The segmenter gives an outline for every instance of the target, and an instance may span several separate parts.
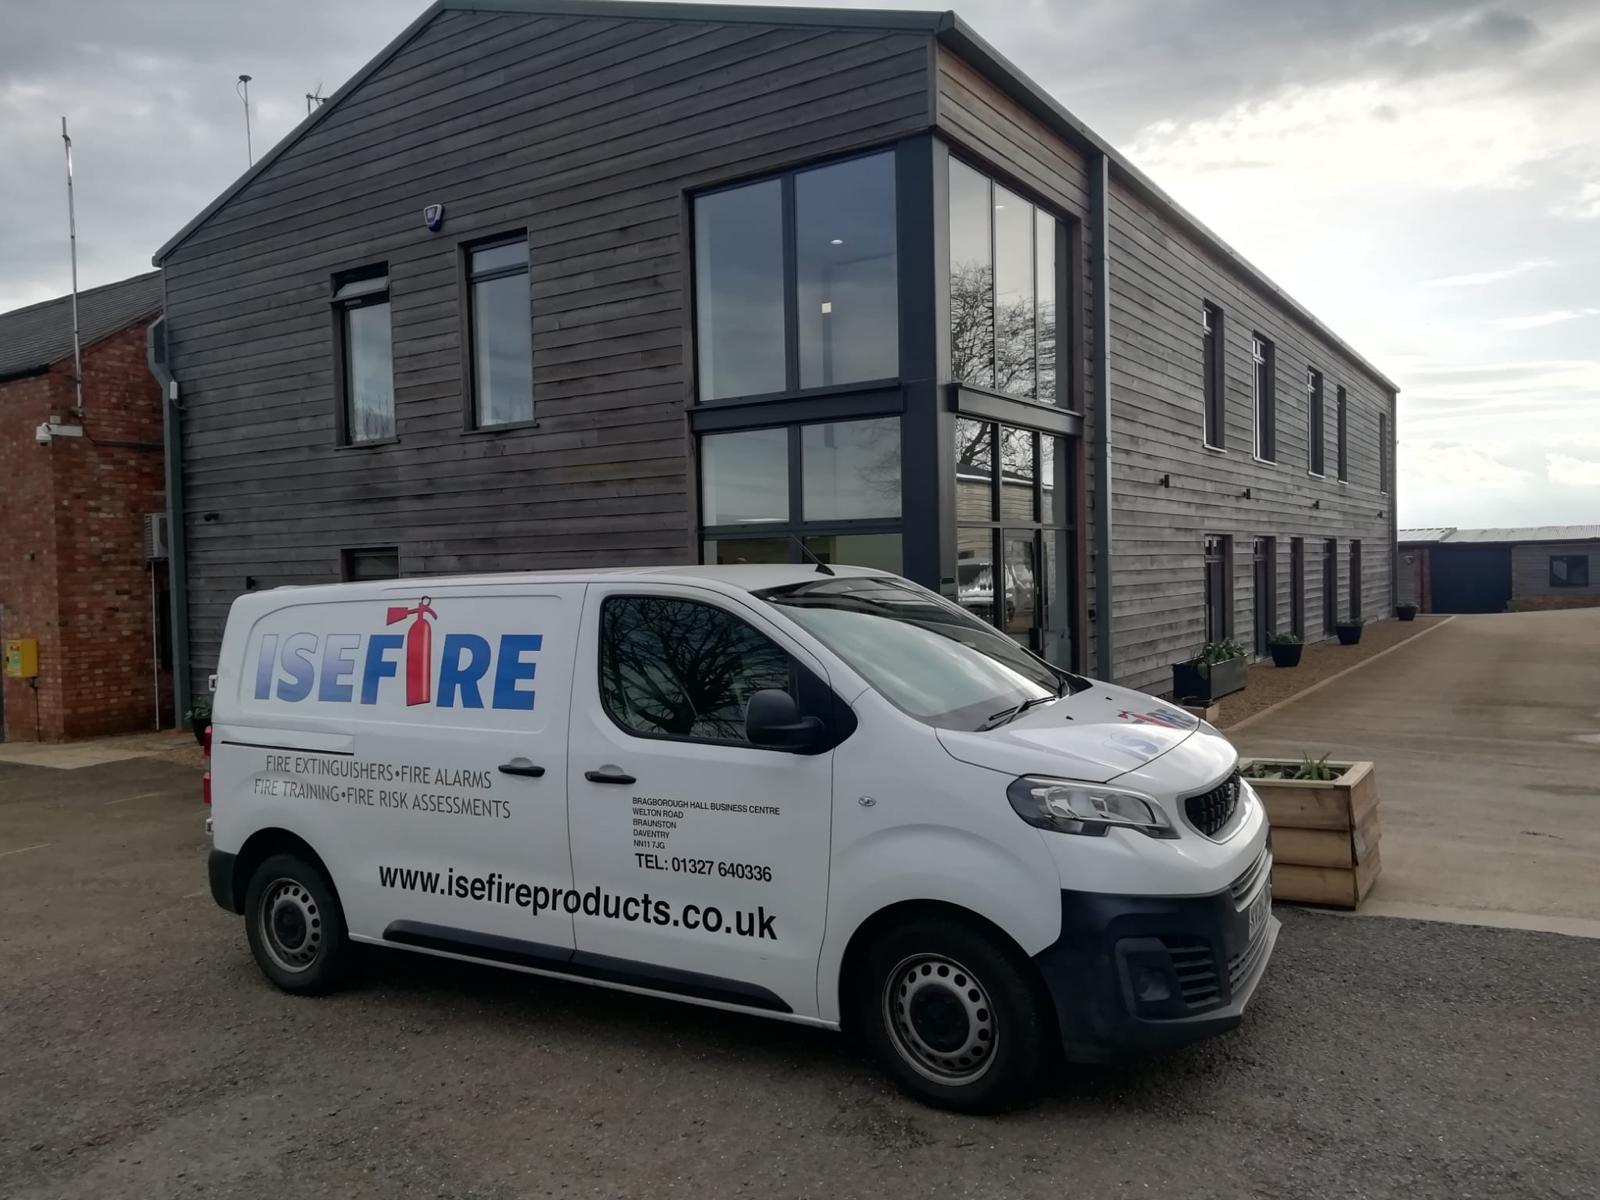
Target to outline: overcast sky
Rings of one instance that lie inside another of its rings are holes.
[[[1401,385],[1400,520],[1408,526],[1600,522],[1600,0],[989,0],[959,9],[969,23]],[[72,122],[78,196],[81,286],[92,286],[149,269],[150,254],[245,168],[244,129],[235,76],[249,72],[257,156],[305,116],[307,91],[331,92],[422,10],[422,0],[148,0],[4,0],[0,46],[0,311],[63,293],[69,288],[60,115]]]

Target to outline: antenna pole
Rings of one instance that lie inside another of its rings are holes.
[[[239,74],[236,90],[241,96],[244,108],[247,145],[247,166],[253,166],[253,151],[251,139],[251,127],[248,89],[248,85],[253,77],[247,74]]]
[[[69,216],[69,240],[71,267],[71,306],[72,316],[75,396],[75,413],[81,417],[83,410],[81,351],[78,306],[78,287],[76,245],[75,203],[74,199],[71,140],[68,131],[67,120],[64,115],[61,120],[66,162],[67,193]]]

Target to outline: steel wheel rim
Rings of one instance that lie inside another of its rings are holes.
[[[258,927],[262,944],[273,963],[284,972],[299,973],[308,970],[317,961],[324,943],[323,915],[315,898],[298,880],[281,878],[272,882],[264,891],[258,918]]]
[[[902,959],[886,977],[882,998],[883,1018],[892,1045],[903,1060],[923,1077],[948,1087],[974,1083],[990,1070],[999,1041],[993,1005],[987,991],[968,969],[945,955],[919,954]]]

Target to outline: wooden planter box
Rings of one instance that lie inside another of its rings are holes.
[[[1358,907],[1380,872],[1378,798],[1374,766],[1369,762],[1329,764],[1343,771],[1333,782],[1247,779],[1264,803],[1270,824],[1273,856],[1272,885],[1275,900],[1350,908]],[[1279,762],[1269,759],[1243,760],[1242,769],[1256,762]]]
[[[1184,662],[1173,665],[1173,698],[1180,705],[1208,705],[1245,687],[1248,662],[1244,657],[1238,657],[1211,664]]]

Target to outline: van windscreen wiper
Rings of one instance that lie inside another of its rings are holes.
[[[978,732],[990,730],[1013,720],[1032,707],[1059,699],[1060,695],[1047,695],[1027,699],[1012,707],[993,714],[977,727]]]

